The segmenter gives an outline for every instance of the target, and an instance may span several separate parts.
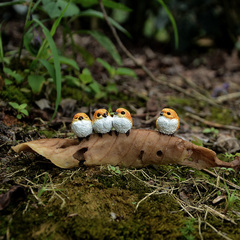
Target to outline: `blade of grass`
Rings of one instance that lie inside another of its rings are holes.
[[[27,1],[24,0],[20,0],[22,1],[12,1],[8,2],[0,3],[0,7],[7,7],[13,5],[24,3]]]
[[[58,51],[55,43],[49,31],[39,20],[35,19],[32,21],[35,21],[42,29],[51,50],[54,62],[55,73],[56,81],[56,87],[57,95],[55,107],[54,113],[51,119],[52,120],[56,115],[60,101],[61,101],[61,86],[62,88],[61,81],[61,70],[59,58]]]
[[[168,15],[169,18],[171,22],[173,28],[175,41],[175,46],[176,50],[178,48],[179,40],[177,26],[174,18],[172,14],[167,6],[164,2],[163,0],[157,0],[163,7]]]
[[[105,48],[115,61],[118,65],[122,65],[122,61],[121,57],[118,52],[117,49],[110,39],[105,35],[104,35],[97,31],[92,30],[90,31],[84,31],[89,34],[93,37]]]
[[[52,29],[51,27],[50,35],[53,36],[54,36],[55,33],[58,26],[61,21],[62,18],[68,7],[72,1],[69,1],[67,5],[64,10],[63,10],[61,14],[56,20],[53,24]],[[40,49],[39,50],[39,51],[36,58],[38,59],[42,57],[41,56],[44,51],[48,46],[48,41],[45,39],[43,42],[43,43]]]
[[[55,72],[55,79],[57,95],[56,101],[55,108],[53,115],[50,121],[52,121],[56,115],[60,101],[61,101],[61,91],[62,85],[61,74],[61,70],[58,52],[54,41],[53,38],[52,38],[55,33],[58,26],[63,16],[72,0],[69,1],[69,2],[61,14],[56,20],[53,25],[50,32],[49,31],[41,22],[36,19],[32,20],[35,22],[40,26],[42,27],[44,35],[46,36],[46,38],[43,43],[37,55],[36,60],[39,59],[39,58],[44,50],[49,46],[51,50],[53,56]]]
[[[104,19],[103,13],[100,12],[92,9],[87,9],[89,10],[81,11],[77,16],[72,18],[70,21],[74,21],[77,17],[82,17],[86,16],[91,17],[96,17],[100,19]],[[113,19],[110,17],[108,17],[108,19],[112,24],[115,27],[120,31],[122,32],[130,38],[131,38],[131,37],[130,33],[117,22]]]

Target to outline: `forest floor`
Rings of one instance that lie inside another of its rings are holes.
[[[216,151],[221,160],[230,161],[239,156],[240,146],[240,98],[232,94],[240,91],[240,62],[236,50],[229,54],[221,50],[211,50],[204,54],[177,56],[167,55],[147,46],[129,48],[138,61],[149,69],[160,82],[154,82],[141,68],[136,65],[120,51],[123,59],[123,66],[134,70],[139,78],[116,76],[112,81],[117,90],[109,93],[104,99],[81,98],[83,91],[64,84],[59,112],[53,121],[49,122],[52,115],[54,102],[50,103],[47,91],[40,96],[30,96],[28,100],[30,116],[18,121],[16,112],[8,105],[8,101],[13,101],[9,94],[22,98],[26,98],[19,88],[5,86],[1,88],[0,135],[0,239],[174,239],[240,239],[240,184],[239,173],[230,168],[219,168],[201,171],[189,167],[177,165],[159,166],[151,166],[139,169],[116,167],[110,165],[90,167],[81,165],[76,169],[62,169],[54,165],[48,160],[38,155],[30,153],[16,154],[10,147],[24,142],[44,138],[75,138],[69,126],[75,112],[83,111],[92,115],[95,109],[110,106],[113,111],[119,107],[126,107],[132,114],[134,128],[155,129],[155,121],[161,109],[167,107],[174,108],[180,117],[181,125],[176,136]],[[82,37],[81,44],[95,56],[106,60],[107,53],[102,49],[89,37]],[[108,84],[108,76],[106,70],[95,62],[90,68],[94,78],[103,86]],[[87,66],[77,57],[80,69]]]

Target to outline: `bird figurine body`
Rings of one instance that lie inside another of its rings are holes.
[[[87,114],[83,113],[78,113],[74,115],[71,126],[72,131],[76,134],[79,139],[81,139],[87,137],[92,134],[93,130],[92,123],[90,119]]]
[[[156,126],[160,133],[166,134],[167,135],[171,135],[175,133],[179,128],[180,124],[180,121],[178,116],[176,112],[173,110],[169,108],[165,108],[161,111],[160,115],[156,121]]]
[[[109,113],[106,109],[99,109],[94,113],[92,122],[93,126],[93,130],[101,136],[101,134],[109,133],[111,136],[112,124],[112,118]]]
[[[133,123],[132,124],[132,119],[131,115],[129,111],[123,108],[118,108],[114,114],[113,121],[113,126],[115,129],[117,133],[126,133],[127,137],[128,136],[132,127]]]

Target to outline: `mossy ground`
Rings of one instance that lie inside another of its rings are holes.
[[[118,172],[107,166],[89,168],[84,166],[71,170],[63,170],[56,167],[46,160],[36,155],[23,155],[2,166],[6,176],[11,176],[11,182],[7,181],[3,184],[1,192],[15,184],[20,184],[26,187],[28,197],[23,201],[11,204],[1,212],[0,221],[0,236],[7,236],[11,239],[133,239],[200,239],[199,230],[199,217],[203,220],[205,214],[190,208],[185,212],[179,203],[179,196],[183,194],[188,196],[188,200],[197,207],[199,201],[223,213],[226,203],[224,202],[215,206],[211,203],[216,194],[216,187],[207,183],[215,183],[216,179],[206,173],[185,167],[175,166],[167,166],[151,167],[140,169],[132,169],[120,168]],[[239,224],[235,225],[220,218],[207,214],[207,221],[221,232],[233,239],[237,239],[240,235]],[[201,233],[204,239],[223,239],[204,223],[201,223]],[[228,216],[232,215],[232,210],[239,211],[239,201],[235,201],[235,207],[229,211]],[[224,194],[224,184],[220,182],[219,188]],[[201,198],[196,194],[197,190],[202,194]],[[188,212],[196,219],[192,221]],[[156,192],[148,197],[154,190]],[[198,180],[198,185],[194,184]]]

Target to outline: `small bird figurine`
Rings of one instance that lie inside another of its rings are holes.
[[[92,134],[93,129],[91,120],[90,119],[87,114],[83,113],[79,113],[75,114],[72,121],[71,126],[72,131],[76,134],[80,141],[83,138],[87,137]]]
[[[112,118],[109,113],[106,109],[99,109],[94,113],[92,122],[94,131],[100,135],[98,136],[102,136],[102,134],[109,133],[111,136],[112,124]]]
[[[180,125],[180,121],[178,116],[176,112],[173,110],[169,108],[163,108],[161,112],[159,117],[156,121],[156,126],[160,133],[166,134],[167,135],[171,135],[173,134],[178,130]]]
[[[132,124],[132,119],[131,115],[129,111],[123,108],[118,108],[114,114],[113,121],[113,126],[115,129],[118,136],[118,133],[126,133],[127,136],[129,136],[130,130],[132,128],[133,122]]]

